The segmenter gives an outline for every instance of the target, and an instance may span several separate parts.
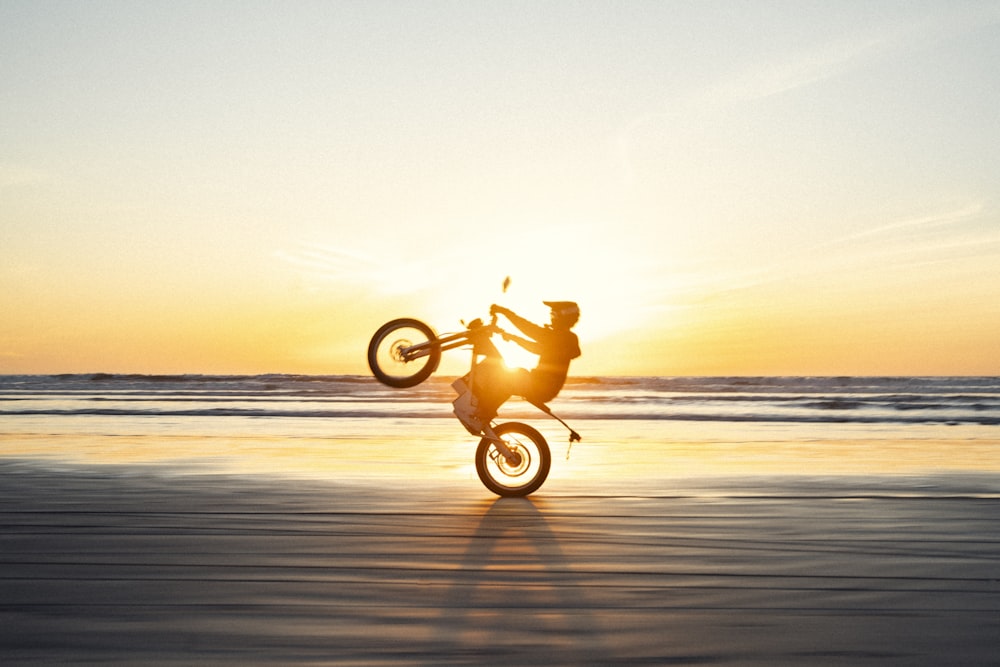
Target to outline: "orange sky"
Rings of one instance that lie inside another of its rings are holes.
[[[733,3],[503,3],[259,6],[223,11],[222,5],[52,4],[0,4],[0,93],[5,101],[0,133],[0,373],[107,372],[174,373],[364,373],[368,337],[386,319],[413,315],[447,331],[499,301],[541,321],[547,318],[541,299],[579,300],[584,354],[572,371],[582,374],[1000,374],[1000,127],[996,62],[1000,61],[1000,10],[995,3],[815,4]]]

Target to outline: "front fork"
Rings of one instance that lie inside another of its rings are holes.
[[[497,452],[504,457],[508,462],[515,466],[518,457],[494,431],[491,424],[487,424],[483,426],[483,436],[495,445]]]

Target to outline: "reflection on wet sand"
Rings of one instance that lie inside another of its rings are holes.
[[[555,664],[892,665],[990,664],[995,660],[1000,534],[1000,482],[994,475],[899,478],[741,477],[729,482],[692,478],[682,486],[632,484],[627,492],[548,491],[528,500],[494,500],[456,483],[400,487],[241,476],[170,474],[158,467],[62,466],[58,469],[8,460],[0,464],[0,660],[5,664],[67,663],[136,664]]]

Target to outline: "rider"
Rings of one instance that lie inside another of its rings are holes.
[[[488,423],[494,418],[499,407],[512,395],[522,396],[532,403],[545,403],[557,395],[565,383],[570,362],[581,355],[577,336],[571,330],[578,320],[580,312],[577,303],[566,301],[547,301],[543,303],[551,309],[551,324],[544,326],[535,324],[502,306],[491,305],[491,315],[503,315],[528,338],[503,332],[504,339],[513,341],[531,353],[538,355],[537,366],[530,371],[520,368],[511,370],[504,367],[501,354],[488,339],[482,341],[477,349],[487,357],[475,370],[474,392],[478,401],[477,413],[482,423]]]

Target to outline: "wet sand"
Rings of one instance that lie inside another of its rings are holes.
[[[7,664],[453,664],[994,665],[1000,641],[1000,498],[997,477],[739,477],[728,480],[699,478],[620,489],[555,483],[528,500],[498,500],[472,485],[449,483],[435,490],[413,486],[171,472],[161,467],[45,465],[0,461],[0,662]]]

